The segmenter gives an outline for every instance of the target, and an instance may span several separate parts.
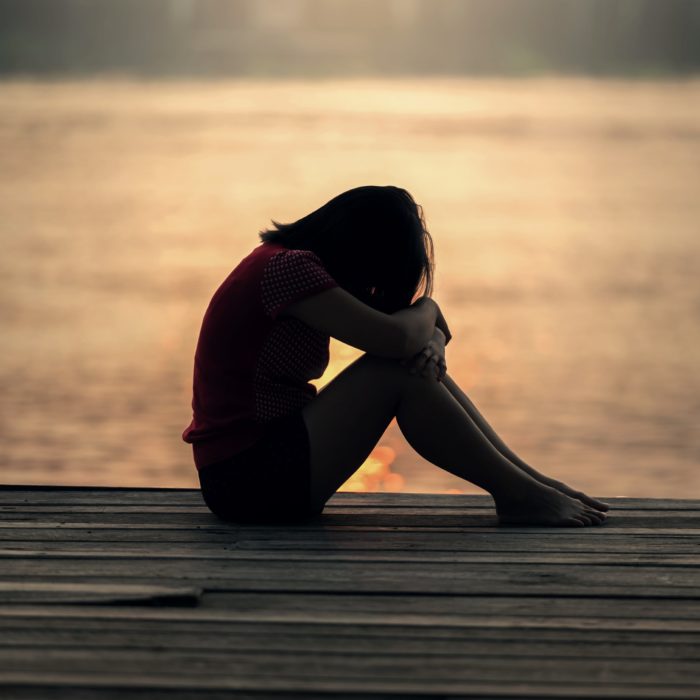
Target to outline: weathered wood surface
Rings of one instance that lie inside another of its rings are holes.
[[[198,491],[179,489],[0,487],[0,698],[14,698],[366,698],[700,698],[700,500],[605,499],[614,505],[604,526],[584,528],[498,527],[490,497],[428,494],[335,494],[319,519],[297,526],[246,526],[219,522],[205,507]]]

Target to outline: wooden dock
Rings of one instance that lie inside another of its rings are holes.
[[[700,501],[615,499],[606,525],[586,528],[498,528],[490,497],[418,494],[335,494],[318,520],[296,526],[244,526],[222,523],[207,511],[197,490],[33,487],[0,487],[0,698],[9,699],[167,698],[263,698],[424,698],[700,698]]]

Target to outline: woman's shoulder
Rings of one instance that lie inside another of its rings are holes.
[[[286,276],[290,274],[296,275],[321,270],[325,271],[326,267],[323,261],[315,251],[304,248],[291,248],[278,243],[265,243],[260,246],[261,250],[256,249],[260,258],[264,260],[265,277],[280,275]]]
[[[268,315],[274,319],[288,306],[295,301],[338,285],[334,278],[328,272],[319,256],[313,251],[305,249],[290,249],[282,247],[273,253],[264,268],[260,288],[263,307]]]
[[[281,244],[270,242],[261,242],[239,261],[230,274],[236,278],[254,276],[257,274],[262,274],[271,259],[289,251],[289,249]]]
[[[280,243],[269,241],[264,241],[260,243],[251,251],[250,256],[266,259],[279,253],[283,253],[290,250],[290,249]]]
[[[262,242],[251,251],[236,265],[222,285],[221,292],[226,291],[239,294],[245,288],[262,294],[263,297],[273,294],[281,288],[288,288],[290,292],[316,286],[320,283],[330,285],[333,280],[320,257],[312,249],[290,248],[278,242]]]

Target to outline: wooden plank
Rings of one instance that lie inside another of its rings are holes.
[[[635,630],[697,633],[700,629],[698,601],[594,598],[566,598],[411,596],[391,598],[389,604],[382,606],[382,596],[307,594],[300,596],[290,593],[244,593],[203,594],[204,605],[191,608],[152,607],[148,608],[96,606],[88,610],[84,606],[62,605],[21,604],[0,608],[0,623],[29,625],[32,619],[66,621],[78,620],[157,621],[167,620],[195,624],[214,622],[225,625],[242,621],[317,624],[417,625],[430,628],[475,627],[502,627],[564,629],[568,625],[587,630]],[[220,600],[206,604],[210,595]],[[319,603],[318,612],[314,617],[314,603]],[[224,596],[229,607],[220,607]],[[547,600],[552,600],[552,606],[548,607]]]
[[[201,623],[196,625],[183,621],[162,621],[148,624],[138,621],[127,624],[122,621],[62,620],[60,625],[47,625],[44,619],[36,622],[40,627],[32,627],[25,621],[12,627],[3,624],[0,639],[0,656],[4,647],[42,649],[89,649],[93,647],[149,651],[154,648],[203,651],[286,652],[291,649],[302,652],[333,653],[419,655],[429,651],[430,655],[457,656],[552,658],[603,658],[700,660],[699,633],[685,633],[634,631],[618,632],[595,630],[500,629],[421,627],[406,625],[319,624],[247,623]]]
[[[288,692],[281,690],[267,692],[253,691],[204,689],[200,688],[158,688],[150,684],[145,687],[131,686],[127,688],[115,687],[96,687],[84,682],[82,686],[70,685],[56,685],[51,682],[46,685],[41,685],[43,678],[30,685],[25,686],[13,685],[1,685],[3,700],[122,700],[127,697],[131,700],[310,700],[311,696],[315,700],[367,700],[368,696],[364,693],[349,693],[341,691],[330,693],[314,691],[312,696],[307,692]],[[434,695],[416,694],[401,694],[402,700],[435,700]],[[396,700],[396,693],[371,693],[372,700]]]
[[[309,560],[291,565],[284,561],[246,560],[208,560],[205,568],[202,561],[157,559],[102,560],[13,558],[3,561],[2,579],[7,580],[36,577],[52,580],[64,579],[136,579],[140,582],[160,578],[169,582],[186,580],[203,587],[238,589],[259,585],[261,590],[306,590],[353,591],[352,586],[363,592],[389,590],[398,593],[422,592],[460,594],[490,593],[531,594],[545,590],[554,595],[608,595],[614,592],[627,596],[700,597],[700,576],[694,567],[660,567],[636,565],[631,575],[629,566],[608,564],[579,566],[563,564],[511,564],[507,567],[489,563],[436,562],[427,567],[415,562],[370,562]]]
[[[96,525],[161,525],[164,529],[186,525],[193,527],[229,526],[240,527],[242,523],[229,523],[219,520],[206,507],[174,506],[82,506],[0,506],[0,531],[21,523],[25,528],[33,523],[39,528],[55,524],[81,526]],[[413,527],[423,529],[472,529],[488,527],[511,531],[531,528],[499,525],[495,509],[449,509],[433,510],[414,508],[393,509],[373,508],[353,509],[327,508],[322,515],[302,523],[290,523],[293,528],[305,527],[326,528],[346,525],[357,526]],[[684,510],[610,511],[602,528],[608,529],[651,528],[693,530],[700,528],[700,511]],[[555,528],[569,531],[580,528]]]
[[[32,649],[3,649],[0,672],[67,673],[111,673],[116,666],[128,674],[166,675],[172,679],[226,678],[244,676],[255,678],[264,688],[266,679],[274,673],[276,680],[299,678],[313,680],[340,678],[346,681],[369,678],[422,685],[447,679],[464,682],[521,680],[555,682],[568,682],[587,685],[593,689],[599,684],[609,682],[642,685],[649,683],[665,683],[669,685],[690,684],[697,680],[698,668],[696,662],[662,659],[637,660],[594,658],[540,658],[536,665],[529,658],[506,658],[430,655],[424,657],[424,663],[416,663],[416,655],[331,653],[304,653],[297,650],[270,654],[229,650],[223,651],[159,650],[157,654],[145,655],[140,650],[110,649],[74,649],[44,650],[39,655]]]
[[[374,575],[354,585],[347,579],[357,572],[334,572],[333,576],[343,575],[346,580],[311,581],[311,577],[284,582],[262,581],[258,577],[224,578],[209,578],[205,575],[168,577],[160,575],[135,575],[121,578],[131,584],[149,586],[162,584],[201,587],[207,590],[240,592],[261,591],[294,592],[298,594],[336,592],[352,592],[380,594],[418,594],[481,596],[489,592],[495,596],[542,596],[548,594],[555,596],[570,595],[576,597],[627,597],[664,599],[675,598],[690,600],[699,600],[697,584],[691,586],[663,585],[664,573],[660,574],[655,581],[648,581],[630,588],[622,580],[598,581],[591,577],[571,578],[568,584],[562,581],[552,586],[542,579],[549,574],[528,574],[523,577],[523,584],[515,580],[505,581],[496,573],[488,571],[477,571],[468,579],[460,578],[451,583],[440,586],[433,581],[424,578],[408,584],[381,574]],[[65,583],[109,583],[114,576],[61,574],[50,580]],[[3,576],[3,581],[10,582],[22,580],[39,581],[47,579],[44,574],[26,575]]]
[[[134,513],[211,514],[201,497],[190,502],[170,503],[166,501],[154,502],[89,502],[85,501],[69,502],[62,502],[60,497],[48,502],[35,502],[31,501],[12,503],[0,502],[0,514],[6,517],[19,513],[24,516],[58,513],[110,513],[118,514]],[[357,516],[380,515],[389,516],[395,515],[436,516],[483,515],[495,513],[494,502],[489,498],[476,502],[467,499],[464,503],[448,504],[416,504],[397,502],[390,506],[368,500],[360,505],[332,499],[324,506],[324,515],[334,515],[352,514]],[[681,502],[683,507],[652,507],[648,502],[644,508],[627,506],[618,508],[614,503],[607,515],[619,514],[625,517],[694,518],[700,513],[700,508],[692,508],[685,502]]]
[[[535,665],[542,658],[574,659],[578,658],[595,659],[657,660],[668,659],[696,662],[700,660],[697,638],[685,642],[657,639],[621,641],[614,638],[582,639],[575,638],[541,639],[526,634],[522,640],[490,638],[478,632],[469,639],[444,640],[425,637],[358,636],[346,634],[344,629],[337,629],[334,635],[310,635],[301,636],[252,632],[246,637],[220,631],[216,638],[199,630],[165,631],[109,631],[93,634],[73,632],[45,634],[35,630],[3,631],[4,638],[0,643],[0,655],[4,646],[32,650],[38,655],[44,651],[59,647],[65,650],[116,649],[127,648],[150,654],[154,648],[167,648],[174,651],[265,653],[287,653],[291,647],[299,652],[321,654],[325,653],[365,655],[418,656],[429,654],[450,657],[466,655],[485,658],[527,658]],[[192,644],[184,640],[186,635]]]
[[[453,494],[400,492],[396,493],[336,492],[326,505],[335,505],[359,508],[364,506],[389,508],[416,507],[436,508],[445,507],[461,507],[465,505],[472,507],[493,508],[493,501],[490,495]],[[652,510],[700,510],[700,499],[668,498],[610,497],[593,494],[599,499],[610,504],[613,509]],[[193,489],[194,494],[199,494],[199,490]]]
[[[384,562],[421,564],[474,563],[484,563],[508,565],[567,564],[572,567],[612,565],[636,568],[639,563],[649,567],[678,568],[697,568],[700,575],[700,554],[671,555],[656,553],[576,553],[544,552],[534,553],[514,551],[506,552],[451,552],[426,550],[421,552],[367,550],[337,552],[331,549],[307,551],[235,549],[216,552],[207,552],[192,550],[173,553],[147,550],[121,551],[117,548],[111,548],[107,551],[85,551],[78,546],[71,549],[44,551],[37,549],[10,549],[0,548],[0,563],[4,560],[18,561],[23,560],[60,561],[77,559],[84,560],[112,560],[126,563],[158,560],[199,561],[203,564],[213,562],[295,562],[311,563],[322,562],[350,562],[378,564]]]
[[[237,622],[304,624],[324,625],[329,624],[345,625],[349,624],[413,626],[429,629],[440,627],[456,627],[472,629],[539,630],[577,630],[691,633],[696,636],[700,630],[699,619],[676,619],[629,617],[614,618],[608,611],[607,617],[577,616],[574,611],[570,616],[526,613],[510,616],[503,614],[489,614],[488,609],[479,614],[451,614],[445,605],[439,613],[357,611],[352,607],[320,612],[315,616],[307,611],[254,609],[238,610],[203,608],[155,608],[61,606],[37,606],[17,605],[0,608],[0,619],[15,624],[19,620],[24,626],[31,619],[46,620],[51,619],[63,621],[91,619],[97,620],[150,621],[168,620],[193,623],[212,622],[228,625]],[[449,608],[459,600],[448,598]],[[615,601],[606,600],[609,605]]]
[[[57,485],[35,484],[26,485],[16,484],[1,484],[0,489],[0,494],[28,496],[46,494],[83,495],[97,498],[104,495],[117,494],[124,498],[133,497],[139,497],[150,494],[176,496],[180,495],[189,496],[198,493],[199,489],[176,487],[134,487],[78,485]]]
[[[81,690],[88,690],[87,698],[102,697],[103,689],[133,698],[139,691],[149,698],[159,697],[155,693],[167,694],[167,698],[195,697],[212,699],[211,691],[226,691],[223,697],[250,700],[263,698],[308,699],[320,700],[325,692],[336,700],[355,700],[359,697],[383,698],[400,696],[404,700],[436,700],[447,696],[453,700],[488,698],[512,699],[519,698],[545,698],[552,700],[559,698],[591,698],[594,691],[596,698],[616,700],[671,700],[677,698],[698,698],[695,684],[635,683],[616,682],[607,684],[583,683],[576,686],[568,682],[502,680],[490,681],[465,681],[440,678],[417,684],[411,680],[397,679],[314,679],[294,677],[280,678],[271,673],[262,680],[239,675],[218,677],[174,678],[167,675],[110,673],[83,675],[69,672],[36,674],[16,672],[0,673],[0,686],[14,693],[25,688],[53,691],[62,688],[68,689],[73,700]],[[256,694],[245,696],[250,690]]]
[[[179,516],[185,514],[202,515],[211,513],[205,505],[187,504],[83,504],[77,505],[56,503],[51,505],[24,504],[0,505],[0,517],[7,519],[18,516],[24,519],[35,520],[49,516],[49,519],[57,515],[90,513],[108,516],[112,514],[169,514]]]
[[[8,520],[12,515],[30,516],[83,513],[100,514],[138,514],[165,513],[178,515],[187,514],[211,514],[204,502],[196,503],[62,503],[58,500],[51,503],[27,503],[0,504],[0,515]],[[486,504],[438,505],[434,506],[408,504],[391,506],[366,503],[358,505],[337,502],[325,504],[324,515],[413,515],[423,517],[429,514],[436,516],[461,515],[480,515],[495,513],[493,501]],[[627,517],[645,518],[652,516],[659,518],[689,518],[696,517],[700,510],[688,507],[678,508],[635,508],[627,506],[623,508],[613,507],[607,515],[623,514]]]
[[[490,529],[503,531],[528,530],[556,530],[570,532],[583,529],[599,532],[626,529],[645,532],[679,530],[697,536],[700,532],[700,513],[694,513],[683,516],[676,515],[650,515],[642,517],[634,513],[618,513],[610,515],[606,524],[588,528],[570,527],[548,528],[539,527],[499,526],[495,512],[478,515],[467,512],[453,515],[442,515],[429,512],[425,514],[405,515],[393,513],[362,514],[349,511],[342,513],[325,513],[304,523],[279,523],[277,527],[284,525],[300,531],[310,528],[349,527],[362,527],[375,530],[400,528],[421,530],[432,529],[451,529],[467,531],[482,531]],[[29,514],[25,516],[19,513],[5,514],[0,518],[0,529],[69,527],[76,528],[99,528],[142,527],[152,529],[169,529],[225,527],[240,528],[242,524],[223,522],[208,512],[175,514],[167,513],[146,513],[112,514],[108,517],[100,513]],[[264,524],[268,529],[276,525]]]
[[[608,530],[604,538],[589,532],[595,528],[580,529],[575,533],[550,528],[533,532],[529,530],[500,530],[481,532],[422,531],[391,529],[381,531],[337,529],[307,529],[301,532],[290,528],[244,528],[164,531],[131,529],[33,529],[21,528],[14,531],[0,529],[0,547],[17,549],[40,548],[45,551],[76,546],[85,551],[128,550],[142,547],[150,551],[166,552],[171,548],[175,551],[227,551],[233,549],[251,550],[356,551],[421,551],[472,552],[483,551],[506,552],[591,552],[648,553],[658,551],[670,554],[686,554],[698,551],[700,538],[690,535],[646,533],[638,534]]]
[[[478,596],[403,595],[399,596],[338,594],[326,593],[322,594],[306,593],[302,595],[280,592],[263,592],[257,593],[208,591],[202,596],[200,609],[211,607],[227,610],[231,612],[256,610],[259,614],[292,613],[309,616],[333,614],[339,611],[349,614],[376,616],[380,620],[383,615],[396,617],[422,615],[431,617],[435,624],[442,624],[444,619],[457,622],[465,617],[487,615],[497,617],[538,617],[597,618],[595,624],[603,624],[601,620],[613,619],[605,623],[608,627],[620,619],[652,620],[659,624],[672,625],[672,620],[692,621],[700,619],[700,601],[679,599],[605,598],[557,597]]]
[[[266,553],[307,552],[360,553],[364,552],[459,553],[525,554],[529,553],[577,555],[582,554],[620,555],[618,561],[625,561],[628,556],[643,555],[654,561],[676,556],[696,555],[700,550],[696,539],[667,537],[647,538],[608,537],[591,541],[586,538],[557,539],[538,537],[527,538],[487,537],[468,537],[438,533],[421,537],[400,531],[377,536],[373,533],[365,533],[360,540],[355,533],[334,533],[332,537],[311,533],[304,539],[291,532],[287,533],[285,539],[267,539],[264,532],[257,537],[242,539],[233,538],[180,541],[164,541],[160,539],[103,540],[85,541],[77,538],[14,540],[0,540],[0,550],[11,553],[34,552],[51,553],[74,552],[102,554],[140,554],[166,556],[226,557],[233,551]]]
[[[53,505],[86,504],[119,505],[138,504],[203,506],[201,492],[197,489],[130,488],[104,487],[0,486],[0,504],[42,504]],[[434,510],[444,508],[470,508],[493,509],[493,499],[487,495],[412,493],[370,493],[338,492],[330,498],[325,508],[350,507],[357,509],[381,507],[385,509],[412,507]],[[610,503],[613,509],[632,510],[700,510],[700,499],[646,499],[623,497],[598,497]]]
[[[330,693],[314,691],[312,695],[307,692],[286,691],[281,689],[270,691],[217,690],[212,688],[199,688],[155,687],[150,681],[143,687],[131,685],[127,688],[103,686],[96,687],[85,683],[79,687],[75,685],[57,685],[53,684],[41,685],[42,678],[33,685],[21,686],[15,685],[11,687],[1,685],[3,700],[122,700],[127,697],[131,700],[311,700],[367,700],[368,696],[373,700],[397,700],[396,693],[378,693],[372,692],[370,697],[364,693],[351,693],[340,691]],[[401,693],[401,700],[436,700],[434,695]]]
[[[387,614],[386,620],[381,614],[370,616],[360,614],[356,621],[347,614],[342,622],[324,613],[318,620],[311,617],[263,615],[259,620],[250,615],[241,619],[229,614],[223,620],[182,614],[178,617],[174,608],[157,608],[174,612],[169,618],[152,618],[122,615],[110,617],[100,615],[98,607],[94,617],[69,616],[63,606],[53,606],[54,614],[34,615],[12,614],[10,607],[0,619],[0,646],[13,646],[12,635],[27,639],[27,643],[42,643],[47,637],[64,636],[76,641],[99,636],[104,643],[107,634],[128,634],[133,635],[170,634],[176,636],[171,642],[183,648],[198,648],[207,640],[213,643],[227,639],[270,638],[273,645],[281,643],[280,637],[324,638],[329,637],[361,642],[367,639],[396,640],[409,642],[413,640],[470,642],[481,640],[488,642],[578,643],[587,644],[609,643],[645,646],[692,646],[693,653],[700,652],[697,643],[700,638],[698,624],[681,620],[677,630],[674,619],[663,626],[658,619],[649,628],[629,623],[619,624],[613,617],[605,618],[600,627],[587,624],[578,616],[575,628],[554,620],[545,625],[542,618],[532,615],[515,626],[508,625],[506,620],[486,625],[477,624],[485,615],[477,616],[479,620],[465,619],[464,624],[442,622],[438,616],[431,615],[429,624],[424,619],[414,622]],[[199,635],[201,641],[193,642],[188,635]],[[418,613],[414,613],[410,619],[417,620]]]
[[[380,654],[393,658],[410,657],[414,662],[427,656],[449,658],[467,655],[473,658],[492,659],[528,659],[533,664],[537,664],[543,659],[560,659],[563,663],[580,659],[615,659],[621,661],[648,661],[652,663],[667,660],[699,663],[698,639],[684,643],[634,642],[626,644],[608,640],[593,640],[585,642],[577,639],[563,639],[551,641],[533,639],[521,640],[496,640],[477,637],[471,640],[436,640],[428,638],[353,637],[341,633],[336,636],[321,636],[267,635],[252,633],[247,637],[227,635],[213,638],[209,635],[187,630],[193,644],[188,645],[179,639],[173,640],[170,633],[138,633],[128,632],[96,634],[41,634],[35,631],[4,632],[8,640],[0,642],[0,654],[4,653],[4,645],[34,653],[38,656],[57,647],[67,651],[81,651],[87,655],[93,650],[117,650],[125,648],[149,655],[154,648],[166,648],[173,651],[248,654],[287,654],[292,647],[299,654],[351,654],[358,656],[375,657]]]
[[[63,583],[44,580],[38,581],[25,581],[12,582],[0,581],[0,601],[4,604],[21,602],[46,603],[70,603],[152,605],[190,606],[198,604],[202,592],[200,588],[181,586],[135,585],[120,583]]]
[[[297,525],[293,527],[245,526],[222,523],[204,528],[187,526],[162,528],[156,525],[121,525],[100,523],[89,525],[29,524],[19,521],[11,526],[0,525],[0,542],[13,541],[98,542],[103,543],[124,542],[173,543],[231,544],[239,542],[283,542],[289,540],[333,543],[343,538],[359,543],[385,540],[413,542],[456,542],[461,540],[467,545],[478,542],[504,543],[527,546],[540,542],[558,546],[580,543],[593,548],[604,546],[606,542],[618,543],[628,540],[633,545],[652,541],[695,545],[700,538],[700,530],[689,530],[654,528],[617,529],[608,525],[584,528],[431,528],[427,529],[395,527],[312,527]]]
[[[304,653],[297,650],[271,654],[230,651],[184,651],[159,649],[157,653],[145,655],[139,650],[97,649],[88,650],[54,649],[37,654],[33,649],[4,649],[0,664],[0,676],[13,673],[54,674],[80,674],[91,676],[110,674],[118,667],[124,676],[141,675],[155,679],[183,682],[249,679],[259,688],[269,688],[270,679],[274,686],[299,682],[296,689],[311,689],[320,681],[342,681],[344,690],[358,690],[362,687],[384,690],[436,690],[441,687],[453,691],[470,691],[468,684],[482,682],[512,683],[517,682],[574,684],[588,687],[592,692],[602,685],[622,683],[632,686],[662,684],[672,687],[688,687],[698,681],[697,662],[662,659],[633,660],[597,658],[540,658],[535,665],[529,658],[506,658],[429,655],[412,655],[332,653]],[[359,681],[360,687],[351,687]]]
[[[597,538],[612,536],[667,537],[685,538],[688,542],[700,538],[700,528],[634,527],[620,528],[614,523],[588,527],[501,527],[496,525],[467,527],[424,527],[415,523],[411,526],[395,523],[390,525],[345,523],[341,524],[327,522],[310,524],[268,525],[244,525],[216,520],[212,518],[206,525],[198,525],[184,521],[166,525],[149,522],[135,524],[129,521],[119,523],[63,521],[25,522],[18,520],[11,522],[0,522],[0,539],[38,539],[59,537],[80,538],[94,538],[97,531],[100,537],[114,537],[115,531],[127,538],[135,536],[139,539],[146,537],[164,538],[168,541],[184,537],[212,541],[217,537],[227,538],[258,533],[278,535],[282,529],[292,532],[298,536],[305,536],[309,532],[338,533],[353,533],[360,538],[366,533],[382,534],[400,532],[418,534],[456,534],[471,538],[476,534],[502,535],[526,537],[573,538],[587,538],[592,542]],[[66,530],[67,535],[55,534],[59,530]]]

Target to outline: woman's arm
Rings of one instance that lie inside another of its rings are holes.
[[[296,317],[308,325],[349,345],[378,356],[392,358],[409,358],[420,350],[431,339],[439,311],[438,305],[429,297],[422,297],[409,307],[388,315],[365,304],[341,287],[334,287],[298,301],[288,307],[280,314]]]
[[[438,316],[436,322],[436,328],[439,328],[442,332],[444,336],[444,345],[448,344],[452,337],[452,335],[447,324],[446,320],[443,315],[441,309],[438,308]]]

